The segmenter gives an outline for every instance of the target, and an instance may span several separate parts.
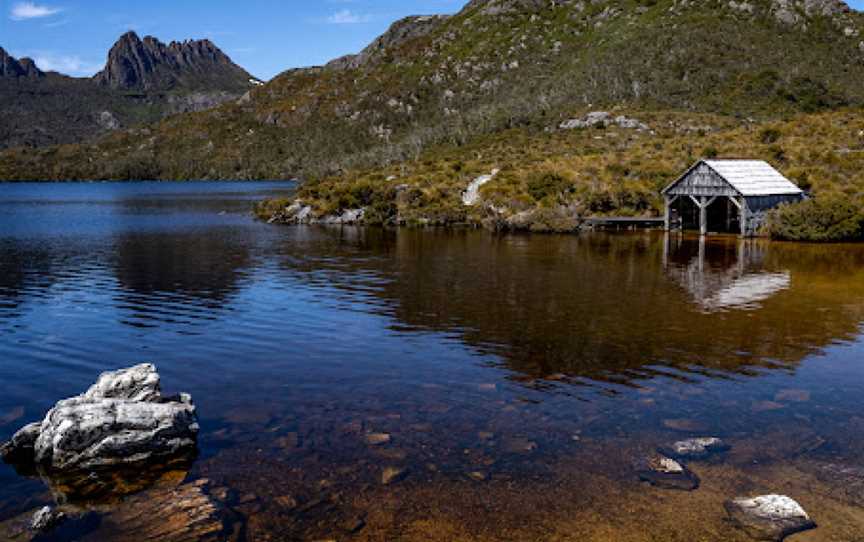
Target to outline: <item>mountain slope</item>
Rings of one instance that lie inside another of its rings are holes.
[[[795,113],[864,105],[864,45],[861,15],[836,0],[595,0],[474,0],[452,17],[412,18],[400,22],[358,56],[339,59],[325,67],[288,71],[242,99],[208,111],[172,117],[146,129],[119,132],[92,144],[33,153],[9,152],[0,157],[0,178],[268,178],[315,177],[372,165],[383,165],[416,157],[431,144],[468,142],[478,135],[515,127],[547,128],[583,109],[621,105],[641,109],[669,109],[771,118]]]
[[[4,105],[0,113],[0,148],[24,146],[38,147],[63,143],[81,142],[117,129],[160,120],[168,115],[205,109],[237,98],[254,86],[252,77],[207,40],[165,44],[151,37],[140,39],[132,32],[121,37],[109,54],[106,68],[93,78],[74,78],[52,72],[42,72],[31,59],[17,60],[0,48],[0,99]]]

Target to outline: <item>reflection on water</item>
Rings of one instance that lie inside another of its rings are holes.
[[[790,287],[791,275],[787,270],[765,271],[763,265],[766,249],[765,243],[749,239],[739,239],[736,246],[727,240],[710,252],[706,251],[707,237],[702,237],[696,242],[684,240],[683,236],[667,235],[664,240],[666,260],[664,264],[669,274],[678,280],[704,310],[709,311],[758,308],[761,302]],[[715,257],[727,247],[735,247],[735,258],[731,261],[723,257],[716,266],[707,256]],[[687,250],[688,245],[698,244],[698,250],[694,253]]]
[[[253,222],[246,213],[251,199],[282,188],[275,184],[235,185],[105,185],[0,186],[0,406],[0,439],[43,413],[59,398],[77,394],[102,370],[144,361],[157,363],[167,387],[192,392],[202,417],[201,454],[187,477],[231,490],[230,512],[243,520],[233,539],[480,540],[691,540],[694,532],[709,540],[746,540],[723,521],[722,500],[739,493],[789,492],[818,518],[812,540],[852,540],[863,518],[854,503],[864,503],[864,434],[861,324],[864,319],[864,249],[856,246],[815,246],[655,235],[499,236],[477,231],[394,231],[356,228],[274,227]],[[629,465],[642,454],[679,437],[709,434],[723,437],[734,446],[726,460],[693,467],[704,481],[698,492],[676,496],[640,486]],[[51,500],[43,485],[2,466],[0,473],[0,522]]]

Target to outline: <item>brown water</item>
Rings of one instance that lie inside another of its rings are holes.
[[[466,540],[645,541],[748,540],[724,519],[723,500],[740,495],[784,493],[800,501],[820,526],[791,540],[864,541],[864,246],[799,246],[719,237],[706,242],[651,233],[571,236],[497,236],[490,233],[266,226],[246,217],[249,200],[277,187],[260,184],[246,192],[233,185],[108,185],[79,185],[66,195],[0,194],[0,375],[0,439],[44,412],[56,399],[82,392],[100,371],[147,360],[158,364],[166,389],[193,393],[202,420],[201,454],[180,478],[209,480],[212,488],[228,488],[227,529],[234,540]],[[690,436],[720,436],[734,446],[729,455],[690,465],[703,481],[694,493],[646,487],[634,476],[632,462],[657,447]],[[45,485],[0,468],[0,522],[53,500]],[[95,527],[81,540],[127,540],[132,534],[111,532]],[[384,469],[400,470],[395,482],[382,484]],[[368,443],[378,433],[391,437],[384,445]]]

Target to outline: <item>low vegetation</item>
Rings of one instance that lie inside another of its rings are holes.
[[[853,208],[864,199],[864,110],[794,115],[784,120],[759,123],[733,117],[672,112],[619,111],[648,125],[649,131],[614,127],[569,130],[511,129],[464,144],[433,147],[414,160],[382,168],[361,169],[306,182],[300,188],[297,196],[319,216],[339,214],[348,209],[372,208],[365,221],[374,224],[433,225],[469,224],[497,229],[520,229],[538,231],[568,231],[577,228],[581,218],[589,216],[659,216],[663,209],[659,192],[700,157],[755,158],[767,160],[813,196],[814,203],[802,204],[801,213],[809,215],[812,209],[829,209],[837,202]],[[790,206],[772,217],[770,234],[778,238],[792,238],[787,233],[801,228],[790,224],[799,206]],[[461,194],[474,178],[489,173],[498,168],[498,174],[480,189],[481,201],[475,206],[464,206]],[[814,232],[831,227],[831,218],[813,221]],[[819,240],[819,235],[801,233],[795,238]],[[825,239],[850,238],[831,233]]]
[[[799,203],[783,205],[770,212],[766,226],[766,234],[775,239],[795,241],[825,242],[848,241],[864,241],[864,199],[851,200],[841,196],[828,196],[821,198],[806,200]]]

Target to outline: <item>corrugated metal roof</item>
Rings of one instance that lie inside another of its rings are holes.
[[[765,161],[753,160],[705,160],[705,163],[715,171],[744,196],[757,196],[801,194],[802,190]]]

